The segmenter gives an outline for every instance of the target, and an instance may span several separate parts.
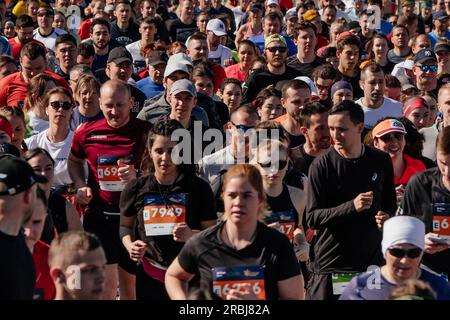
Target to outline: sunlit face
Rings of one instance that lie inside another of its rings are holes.
[[[116,16],[117,20],[121,22],[122,23],[128,23],[131,17],[131,6],[123,3],[121,3],[117,5],[114,11],[114,15]]]
[[[331,25],[336,19],[336,10],[331,8],[328,8],[324,10],[322,16],[323,21],[328,25]]]
[[[230,124],[228,128],[231,132],[231,137],[233,146],[236,150],[237,158],[245,159],[250,158],[251,152],[251,146],[250,141],[253,133],[255,133],[254,127],[255,127],[259,119],[253,114],[249,114],[245,112],[237,111],[232,114]],[[247,132],[238,128],[243,127],[248,128]]]
[[[72,67],[76,64],[77,54],[77,48],[73,43],[68,42],[64,43],[59,43],[55,49],[55,55],[58,59],[61,66],[62,64],[66,69],[70,69]]]
[[[328,113],[317,113],[311,115],[309,122],[309,127],[305,127],[306,131],[302,129],[307,140],[317,149],[328,149],[330,145],[330,133],[328,123]]]
[[[361,86],[364,92],[364,97],[370,100],[372,104],[377,105],[383,103],[383,99],[385,86],[385,82],[384,75],[382,71],[374,73],[367,70],[365,73],[365,79],[360,81]]]
[[[353,93],[351,90],[344,88],[335,91],[332,98],[333,104],[334,105],[336,105],[340,103],[345,100],[353,100]]]
[[[431,60],[420,63],[416,63],[413,68],[413,72],[416,80],[416,85],[419,90],[431,91],[435,89],[437,85],[437,65],[436,61]],[[430,69],[426,71],[422,71],[422,66],[435,66],[436,70],[434,71]]]
[[[423,128],[428,126],[429,119],[430,117],[429,113],[429,109],[424,107],[425,108],[417,108],[412,111],[408,116],[407,118],[411,121],[412,121],[415,126],[419,129]]]
[[[76,94],[76,98],[80,106],[80,108],[87,110],[98,110],[99,108],[99,92],[98,92],[93,88],[91,88],[86,84],[80,88],[78,93]]]
[[[439,91],[438,100],[438,107],[439,111],[443,113],[443,117],[446,124],[450,123],[450,90],[448,89],[443,89]]]
[[[245,44],[239,46],[238,54],[239,60],[244,70],[250,68],[255,60],[256,58],[256,52],[254,48],[249,45]]]
[[[37,21],[40,28],[45,29],[51,28],[53,23],[54,17],[54,15],[50,13],[43,11],[45,10],[39,10],[37,14]]]
[[[169,103],[171,106],[171,118],[179,121],[187,119],[191,117],[192,110],[195,106],[198,100],[188,92],[180,92],[176,94],[169,96]]]
[[[66,29],[66,20],[63,14],[59,13],[55,13],[54,22],[53,20],[53,25],[52,25],[54,28],[58,28],[64,30]]]
[[[317,40],[317,38],[315,34],[313,29],[309,28],[305,30],[299,30],[299,33],[297,39],[297,43],[298,51],[304,52],[306,54],[310,53],[313,54],[316,46]]]
[[[264,204],[261,200],[256,189],[252,186],[247,177],[237,176],[230,179],[226,185],[224,185],[223,197],[224,207],[224,218],[234,224],[243,226],[256,223],[258,219],[258,212]]]
[[[37,12],[39,8],[40,7],[38,2],[36,1],[30,1],[28,5],[28,15],[35,19],[37,15]]]
[[[109,125],[114,128],[119,128],[125,125],[129,122],[130,116],[131,108],[134,104],[134,100],[129,93],[124,90],[115,90],[109,87],[107,88],[102,88],[100,96],[100,107]]]
[[[15,27],[14,22],[10,21],[6,22],[3,30],[4,34],[8,39],[14,37],[15,35]]]
[[[334,80],[332,79],[323,79],[320,77],[315,80],[315,84],[317,89],[320,100],[327,100],[329,92]]]
[[[288,55],[288,50],[286,46],[280,42],[276,41],[269,44],[269,45],[265,50],[266,55],[268,64],[272,65],[273,67],[278,68],[282,67],[285,63]]]
[[[70,122],[73,110],[73,106],[72,102],[70,98],[64,94],[60,93],[55,93],[51,95],[46,110],[48,114],[50,123],[52,124],[66,126],[68,127]],[[58,106],[58,102],[59,104],[67,103],[71,105],[70,110],[66,110],[60,105]]]
[[[155,138],[152,146],[150,152],[151,158],[153,162],[154,168],[156,173],[163,176],[172,175],[177,172],[177,167],[172,159],[172,152],[177,143],[176,141],[171,141],[170,137],[162,136],[157,135]]]
[[[153,23],[150,24],[142,22],[139,27],[139,31],[141,35],[142,39],[149,41],[153,40],[155,35],[157,31],[156,27],[154,23]]]
[[[224,88],[222,95],[222,100],[224,104],[226,104],[229,110],[236,108],[239,106],[242,100],[242,88],[236,84],[232,83],[228,83]]]
[[[188,55],[192,58],[193,61],[202,60],[204,61],[208,59],[209,49],[208,50],[208,45],[206,40],[190,40],[189,43],[188,52],[187,50]]]
[[[208,17],[206,15],[202,14],[199,14],[196,21],[197,22],[197,26],[200,32],[206,33],[206,28],[208,21]]]
[[[388,49],[388,44],[386,40],[381,38],[375,38],[373,42],[373,46],[372,50],[374,53],[377,60],[380,60],[386,57],[389,47]]]
[[[405,138],[405,134],[398,132],[392,132],[386,134],[379,138],[374,138],[374,146],[378,149],[388,153],[391,158],[401,157],[403,153],[404,148],[406,144]]]
[[[25,44],[29,42],[33,37],[33,31],[34,31],[33,27],[20,27],[16,28],[17,33],[17,37],[19,41],[21,44]]]
[[[266,99],[265,100],[262,106],[258,109],[258,113],[260,117],[260,122],[266,121],[273,120],[282,115],[284,110],[279,97],[275,96],[271,96]]]
[[[28,160],[28,162],[35,172],[36,172],[42,175],[46,178],[47,178],[48,182],[44,184],[39,184],[40,188],[47,193],[49,192],[51,187],[53,183],[54,175],[54,165],[52,161],[47,156],[42,154],[38,154],[38,155]]]
[[[42,232],[44,228],[45,221],[47,214],[47,209],[44,204],[41,200],[36,200],[33,208],[33,212],[31,217],[25,225],[24,223],[24,232],[26,240],[27,245],[30,250],[32,250],[36,242],[41,239]]]
[[[256,166],[260,172],[265,186],[274,186],[282,184],[284,178],[286,174],[288,166],[288,157],[285,151],[269,149],[268,150],[267,146],[262,146],[258,148],[256,157],[257,161]]]
[[[392,38],[391,40],[394,46],[399,48],[403,48],[407,46],[408,45],[409,37],[407,30],[404,28],[402,28],[398,27],[400,28],[395,28],[392,33]]]
[[[267,37],[273,34],[276,34],[280,33],[281,28],[281,24],[279,20],[277,19],[274,20],[264,19],[263,25],[263,29],[265,37]]]
[[[20,150],[22,146],[21,145],[24,139],[25,135],[26,127],[24,122],[20,117],[16,116],[12,116],[10,120],[9,121],[13,129],[12,138],[11,143],[15,145]]]
[[[0,80],[8,75],[13,73],[17,71],[17,66],[13,63],[8,63],[1,67],[0,68]]]
[[[26,55],[20,58],[20,64],[22,68],[22,74],[25,80],[27,81],[33,77],[34,76],[44,72],[47,67],[47,63],[45,58],[41,56],[33,60],[32,60],[27,56]]]
[[[154,18],[156,13],[156,3],[155,3],[152,1],[144,1],[141,5],[141,10],[142,18],[150,17]]]
[[[132,66],[132,62],[130,61],[125,61],[118,63],[114,62],[108,63],[107,67],[109,71],[109,75],[110,79],[118,79],[123,81],[126,82],[130,79],[131,76],[133,71]]]
[[[389,273],[394,277],[396,281],[400,282],[409,279],[415,279],[419,270],[420,262],[423,254],[416,258],[411,258],[406,256],[401,258],[397,258],[391,254],[389,248],[385,255],[386,263],[386,267]],[[416,248],[413,244],[397,244],[392,248],[407,249],[411,249]]]
[[[282,98],[281,101],[283,106],[286,110],[287,114],[291,116],[292,118],[297,119],[300,113],[300,112],[311,98],[311,91],[305,88],[297,89],[290,88],[286,90],[286,98]]]
[[[179,80],[185,79],[189,79],[189,75],[187,73],[180,71],[175,71],[164,79],[164,87],[165,87],[167,92],[171,92],[170,91],[172,87],[173,83]]]
[[[94,47],[99,48],[97,49],[102,49],[106,48],[109,44],[110,38],[110,33],[106,25],[95,24],[92,30],[91,37],[92,38]]]
[[[337,56],[339,59],[339,65],[345,69],[351,70],[355,68],[356,68],[357,64],[359,60],[359,50],[358,46],[354,45],[345,45],[342,50],[342,52],[338,50],[337,52]]]
[[[104,12],[105,4],[103,1],[97,1],[94,5],[92,9],[93,15],[94,16],[96,16],[98,14],[102,14]]]
[[[211,50],[211,51],[215,51],[220,43],[220,37],[216,35],[215,35],[213,31],[207,31],[207,39],[209,46],[210,44]]]
[[[352,146],[361,141],[361,133],[363,129],[364,124],[360,123],[356,125],[351,121],[348,112],[336,113],[338,114],[329,115],[328,119],[328,123],[330,131],[330,135],[334,142],[334,147],[338,150],[350,150]]]
[[[415,54],[422,49],[431,49],[431,44],[427,36],[425,35],[418,35],[416,39],[415,44],[412,49],[412,52]]]
[[[200,77],[198,76],[193,78],[193,82],[196,88],[197,92],[203,93],[204,94],[210,97],[214,97],[214,85],[213,80],[208,77]]]

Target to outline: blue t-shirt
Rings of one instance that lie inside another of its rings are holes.
[[[392,32],[393,27],[391,23],[385,20],[381,20],[380,23],[380,28],[375,31],[378,33],[380,33],[387,36],[389,34]]]
[[[163,85],[156,84],[150,77],[147,77],[143,79],[138,81],[137,84],[138,88],[145,94],[147,98],[153,97],[157,95],[159,93],[164,91],[164,89]]]
[[[3,36],[0,36],[0,55],[3,56],[8,56],[12,57],[11,48],[10,44],[7,38]]]
[[[380,272],[375,270],[361,274],[353,278],[349,283],[340,297],[339,300],[389,300],[389,296],[391,292],[396,286],[396,285],[389,282]],[[421,274],[419,279],[429,284],[432,289],[434,290],[437,295],[437,300],[450,300],[450,284],[443,278],[433,274],[421,268]],[[375,274],[376,271],[380,274]]]
[[[444,37],[440,37],[434,32],[427,33],[431,43],[431,48],[434,48],[435,44],[440,40],[450,39],[450,31],[446,31]]]

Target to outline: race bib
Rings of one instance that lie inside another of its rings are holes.
[[[265,218],[266,225],[267,224],[275,223],[277,222],[280,224],[279,231],[284,234],[292,241],[293,239],[295,227],[295,218],[293,210],[289,210],[291,211],[275,212],[271,213],[269,216]]]
[[[212,269],[213,279],[213,292],[224,300],[231,289],[243,292],[246,290],[246,285],[249,285],[251,289],[257,297],[258,300],[266,300],[264,273],[264,267],[258,266],[240,266],[236,267],[218,267]]]
[[[442,239],[450,240],[450,203],[433,203],[433,232],[439,235]]]
[[[347,286],[352,279],[354,277],[360,274],[361,273],[355,272],[351,272],[347,273],[333,273],[332,276],[332,280],[333,294],[336,295],[341,295],[344,291]]]
[[[176,224],[186,222],[186,212],[187,194],[168,194],[164,200],[161,195],[149,195],[144,197],[144,203],[143,218],[146,236],[150,236],[171,235]]]
[[[121,156],[99,156],[97,160],[97,174],[98,176],[100,189],[104,191],[115,192],[121,192],[124,187],[124,183],[120,179],[118,175],[118,170],[120,166],[117,163],[119,159],[123,159],[125,158],[130,161],[127,157]],[[133,168],[135,167],[131,165]]]

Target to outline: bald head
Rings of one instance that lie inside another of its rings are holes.
[[[122,81],[118,80],[108,80],[108,81],[104,83],[101,87],[100,92],[100,96],[102,96],[106,94],[110,94],[112,92],[116,93],[125,94],[128,99],[131,97],[131,93],[130,88],[128,84]]]
[[[109,125],[114,128],[118,128],[127,124],[130,119],[131,108],[134,104],[134,99],[131,95],[130,89],[128,84],[119,80],[110,80],[103,84],[100,90],[100,96],[99,100],[101,109]]]

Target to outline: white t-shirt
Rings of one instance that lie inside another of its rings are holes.
[[[29,119],[28,125],[33,129],[32,134],[33,135],[37,134],[49,128],[49,122],[36,116],[31,110],[29,113],[28,111]]]
[[[47,130],[46,130],[38,134],[25,139],[25,142],[30,150],[39,147],[47,150],[55,161],[54,178],[53,185],[67,185],[73,183],[69,175],[67,166],[67,162],[71,147],[71,145],[74,133],[70,130],[65,140],[61,142],[55,143],[50,142],[47,136]]]
[[[39,31],[39,27],[33,31],[33,38],[38,41],[39,41],[44,44],[46,48],[50,49],[51,51],[55,51],[55,45],[56,39],[59,35],[66,34],[67,32],[61,29],[57,28],[53,28],[53,31],[47,36],[42,36]]]
[[[218,63],[224,66],[224,61],[233,57],[232,54],[231,50],[229,48],[219,44],[217,50],[214,51],[210,51],[208,56],[208,60]]]
[[[131,55],[133,60],[134,70],[136,73],[145,68],[146,68],[145,58],[141,55],[141,50],[142,46],[141,43],[141,39],[130,44],[125,47],[128,50]]]
[[[403,116],[402,111],[402,104],[390,98],[384,97],[383,104],[379,108],[375,109],[364,106],[362,102],[363,97],[359,99],[355,102],[361,106],[364,112],[364,123],[365,127],[371,129],[377,122],[379,120],[386,117],[399,117]]]

